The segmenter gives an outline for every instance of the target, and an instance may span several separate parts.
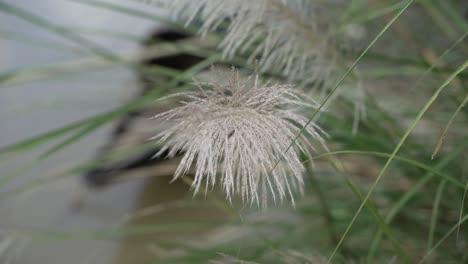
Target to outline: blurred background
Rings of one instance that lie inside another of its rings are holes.
[[[358,193],[365,194],[417,114],[437,88],[467,61],[468,2],[453,0],[416,0],[370,50],[343,85],[343,94],[319,117],[319,123],[330,135],[328,139],[330,149],[343,166],[340,170],[322,152],[317,154],[314,170],[307,175],[305,195],[299,199],[295,209],[289,204],[273,206],[266,210],[226,202],[218,191],[193,198],[189,182],[181,180],[169,185],[170,177],[145,178],[147,173],[137,172],[134,178],[97,191],[85,187],[81,176],[85,170],[82,165],[100,158],[100,150],[107,143],[120,115],[114,115],[109,123],[94,118],[120,107],[140,95],[142,83],[134,62],[142,50],[142,44],[161,24],[167,13],[157,6],[140,1],[106,0],[0,0],[0,264],[75,263],[125,264],[130,263],[201,263],[221,259],[218,263],[243,263],[223,254],[265,263],[325,263],[322,257],[330,255],[362,201]],[[454,234],[453,226],[462,219],[467,220],[468,203],[466,199],[467,180],[468,112],[459,106],[466,104],[468,72],[464,68],[417,123],[372,197],[372,208],[365,208],[338,253],[337,263],[401,263],[406,254],[415,263],[429,252],[434,256],[425,260],[429,263],[468,263],[468,229],[465,225]],[[355,0],[328,2],[343,13],[339,33],[344,35],[343,53],[348,57],[343,66],[349,66],[408,1]],[[366,108],[356,130],[354,102],[363,94]],[[438,154],[430,159],[446,125],[450,127]],[[199,52],[221,59],[220,50],[200,48]],[[227,63],[251,66],[241,57]],[[430,251],[439,239],[447,239],[438,250]],[[375,212],[380,213],[386,221],[378,221]],[[385,228],[389,228],[390,235],[383,235]]]
[[[140,40],[146,38],[148,34],[158,26],[156,22],[132,17],[70,1],[56,0],[27,1],[8,0],[0,2],[0,71],[5,74],[16,73],[24,77],[9,81],[4,79],[0,92],[0,148],[39,135],[85,118],[109,111],[132,98],[138,89],[135,73],[129,67],[112,65],[87,68],[86,63],[94,58],[93,54],[67,37],[67,33],[60,33],[62,27],[90,42],[119,54],[136,54],[141,48]],[[47,230],[60,230],[75,231],[108,227],[122,221],[122,216],[137,204],[141,186],[140,181],[132,181],[121,185],[117,185],[98,193],[90,192],[85,194],[80,177],[65,177],[44,186],[18,190],[23,184],[55,175],[95,157],[99,148],[106,142],[113,125],[109,124],[55,155],[37,161],[37,156],[51,147],[40,147],[30,152],[2,157],[0,173],[2,179],[13,178],[1,191],[12,191],[0,199],[0,254],[9,249],[9,256],[0,257],[0,262],[5,263],[11,257],[12,263],[98,263],[114,263],[118,241],[109,240],[102,242],[84,238],[73,240],[44,238],[32,243],[20,232],[39,232]],[[66,65],[81,60],[84,65],[78,65],[81,72],[68,73],[57,71],[47,71],[47,65]],[[78,212],[72,208],[77,199],[90,200],[90,208]],[[125,4],[138,9],[147,7],[129,2]],[[18,260],[10,255],[18,249]],[[114,0],[109,3],[122,1]]]

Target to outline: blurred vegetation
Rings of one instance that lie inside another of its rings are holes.
[[[360,120],[357,130],[353,134],[354,102],[345,96],[335,99],[332,106],[318,116],[318,122],[329,134],[328,143],[332,152],[304,158],[304,163],[314,159],[315,167],[308,172],[305,194],[298,198],[296,209],[286,204],[262,210],[225,202],[222,193],[209,192],[206,199],[192,200],[190,194],[176,205],[191,211],[201,206],[212,207],[222,212],[222,220],[206,217],[192,223],[184,221],[167,224],[146,223],[79,232],[41,232],[30,235],[35,239],[73,239],[83,237],[99,238],[111,236],[143,236],[164,231],[184,232],[215,226],[210,235],[219,234],[223,239],[208,239],[198,246],[171,237],[158,240],[149,236],[144,241],[157,244],[168,251],[178,249],[182,252],[149,263],[206,263],[213,261],[232,263],[247,261],[262,263],[420,263],[468,263],[468,206],[466,195],[468,187],[468,110],[465,106],[468,100],[468,45],[466,38],[468,33],[467,6],[464,1],[423,0],[419,1],[354,0],[341,7],[341,24],[363,27],[367,33],[364,42],[346,50],[346,56],[350,58],[349,69],[330,94],[340,90],[343,82],[350,74],[360,76],[366,92],[365,106],[366,116]],[[166,76],[168,81],[156,84],[150,92],[114,110],[82,120],[0,149],[0,158],[10,157],[46,146],[46,150],[37,157],[39,161],[54,155],[128,112],[153,104],[155,99],[188,86],[179,86],[182,80],[190,81],[195,75],[216,63],[235,65],[251,72],[255,69],[241,55],[226,61],[215,48],[222,32],[201,40],[195,38],[173,45],[165,43],[158,44],[141,56],[115,53],[111,48],[100,46],[87,40],[86,34],[106,34],[139,42],[130,32],[91,31],[54,25],[45,18],[0,1],[0,12],[11,14],[79,44],[80,48],[75,51],[84,58],[71,63],[23,68],[0,73],[0,86],[51,79],[122,64],[145,74]],[[5,175],[0,178],[0,198],[10,197],[26,190],[47,184],[61,177],[76,175],[98,166],[106,159],[138,152],[148,145],[118,153],[111,153],[107,157],[26,184],[18,189],[2,191],[1,187],[19,175]],[[182,51],[205,57],[204,61],[184,72],[158,67],[143,67],[138,63],[143,57],[161,56]],[[97,0],[73,0],[78,3],[151,21],[190,31],[197,31],[149,11],[134,10],[123,3],[116,5]],[[73,48],[49,41],[1,30],[1,37],[53,48],[68,50]],[[267,78],[284,78],[276,73],[264,73]],[[175,205],[167,202],[168,209]]]

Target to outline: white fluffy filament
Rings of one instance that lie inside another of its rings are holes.
[[[219,181],[229,201],[234,193],[241,195],[242,200],[266,206],[268,193],[272,194],[273,200],[282,202],[288,195],[294,204],[293,192],[297,191],[302,192],[304,182],[303,177],[304,166],[299,158],[301,153],[309,154],[312,147],[308,138],[313,138],[323,145],[322,130],[312,122],[304,129],[303,133],[289,150],[285,152],[288,147],[308,120],[296,110],[300,108],[314,109],[314,104],[302,101],[303,96],[294,91],[290,85],[277,85],[260,84],[256,75],[246,80],[241,80],[236,70],[226,84],[213,83],[197,85],[201,90],[177,95],[183,98],[180,106],[153,117],[168,124],[168,128],[154,137],[164,146],[160,153],[169,150],[169,158],[179,153],[185,153],[173,177],[178,178],[190,171],[194,171],[193,189],[196,194],[205,183],[206,190]],[[280,163],[275,168],[275,164],[281,159]]]

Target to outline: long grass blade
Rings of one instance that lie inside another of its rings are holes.
[[[442,146],[445,140],[446,136],[447,133],[450,128],[456,117],[460,112],[464,106],[468,103],[468,94],[467,94],[463,101],[452,115],[444,129],[440,138],[432,154],[431,159],[434,159],[437,154]]]
[[[406,5],[392,18],[376,36],[366,48],[360,55],[353,63],[345,73],[339,80],[334,87],[330,92],[324,99],[319,106],[314,112],[311,117],[308,121],[301,129],[283,153],[283,155],[280,157],[271,170],[272,172],[276,168],[283,158],[284,158],[284,153],[287,153],[289,150],[295,143],[299,137],[304,131],[306,127],[310,124],[326,104],[332,97],[343,82],[347,77],[354,69],[360,61],[374,45],[380,38],[390,27],[404,12],[415,0],[408,0]]]
[[[409,263],[412,261],[409,257],[405,252],[401,246],[401,243],[397,239],[393,233],[389,225],[385,221],[373,203],[370,201],[366,204],[366,208],[377,222],[381,231],[389,238],[396,252],[402,259],[405,263]],[[332,165],[341,176],[345,179],[346,183],[356,197],[362,202],[364,197],[356,185],[352,181],[349,177],[346,176],[344,166],[343,168],[342,164],[331,155],[328,155],[329,160]],[[335,241],[336,244],[339,241]]]
[[[415,183],[411,190],[405,193],[393,206],[388,213],[385,219],[387,223],[391,223],[397,215],[411,199],[415,197],[420,190],[431,180],[436,176],[442,176],[442,174],[436,175],[440,170],[448,166],[450,163],[452,161],[462,153],[468,145],[468,138],[467,138],[459,144],[456,148],[445,157],[435,166],[431,170],[427,170],[427,173],[419,180]],[[367,258],[369,263],[371,263],[376,251],[382,237],[382,232],[379,230],[374,237],[371,244]],[[440,179],[447,180],[449,176],[447,175]],[[395,159],[399,159],[399,157],[395,155]]]
[[[365,204],[372,194],[385,173],[387,169],[393,160],[400,149],[403,145],[410,134],[419,122],[423,116],[439,95],[457,75],[468,67],[468,61],[465,61],[452,75],[447,78],[445,82],[440,86],[429,100],[424,106],[403,136],[384,166],[379,173],[376,179],[365,197],[363,202],[358,209],[352,219],[342,236],[339,243],[335,248],[333,252],[330,256],[328,262],[330,262],[336,252],[350,230],[365,205]]]
[[[430,223],[428,240],[427,249],[428,251],[432,248],[436,229],[438,216],[439,216],[439,210],[443,192],[446,184],[446,180],[442,180],[444,181],[441,181],[437,189],[435,197],[433,206],[431,219]]]
[[[413,166],[424,170],[437,176],[441,177],[441,179],[446,180],[450,182],[455,186],[461,189],[465,186],[462,182],[448,175],[441,172],[438,168],[434,168],[430,166],[412,159],[407,158],[395,155],[393,159],[409,164]],[[341,151],[337,151],[329,152],[319,155],[312,157],[313,160],[318,159],[329,156],[347,154],[354,154],[367,155],[385,158],[393,157],[391,153],[387,153],[371,151],[347,150],[343,150]],[[466,146],[466,144],[463,145]]]
[[[459,218],[459,222],[461,222],[462,219],[465,206],[465,202],[468,192],[468,182],[467,180],[465,187],[464,193],[463,194],[461,203],[460,208]],[[457,246],[461,243],[460,236],[460,225],[457,229],[457,235],[456,240]]]
[[[464,217],[460,219],[460,221],[451,228],[426,254],[421,260],[419,263],[420,264],[424,263],[427,259],[443,242],[454,232],[465,222],[468,220],[468,215],[465,215]]]

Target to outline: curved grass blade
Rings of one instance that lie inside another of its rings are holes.
[[[429,171],[424,177],[415,184],[413,188],[402,197],[394,206],[387,215],[386,219],[387,223],[390,223],[407,203],[411,198],[415,196],[418,191],[428,182],[435,176],[441,176],[434,173],[434,171],[438,171],[444,167],[452,160],[459,155],[462,150],[467,146],[468,140],[464,140],[456,149],[435,166],[433,172]],[[378,245],[382,238],[382,233],[380,229],[374,237],[371,244],[367,258],[367,261],[370,263],[374,256],[376,252]],[[448,54],[458,45],[463,41],[468,34],[468,32],[466,32],[461,36],[452,44],[438,57],[437,61],[443,58]],[[432,63],[416,81],[415,83],[409,91],[411,91],[417,87],[418,87],[422,80],[426,77],[428,73],[436,71],[436,63]],[[444,180],[449,180],[446,176]],[[397,155],[394,159],[398,159]]]
[[[437,70],[438,63],[437,62],[439,61],[455,49],[455,47],[456,47],[462,43],[464,39],[468,36],[468,31],[467,31],[462,35],[455,41],[439,56],[435,62],[431,64],[429,68],[426,69],[416,81],[414,85],[410,88],[410,92],[417,88],[429,73],[434,72]],[[454,69],[450,72],[452,72],[456,69]]]
[[[454,178],[441,172],[438,170],[418,161],[410,159],[395,155],[393,159],[404,162],[413,166],[427,171],[442,178],[443,179],[448,181],[460,188],[464,188],[465,185],[461,182]],[[313,157],[310,159],[318,159],[324,157],[335,155],[346,154],[355,154],[370,155],[385,158],[389,158],[393,155],[389,153],[378,152],[372,151],[360,151],[348,150],[344,150],[340,151],[329,152],[319,155]],[[465,147],[468,144],[464,144]]]
[[[183,72],[165,84],[161,85],[162,89],[155,89],[147,95],[143,96],[116,110],[101,116],[88,124],[74,135],[43,153],[39,158],[43,159],[61,150],[67,146],[76,142],[85,136],[93,132],[100,127],[120,116],[124,114],[141,108],[152,102],[154,99],[163,95],[165,91],[175,87],[180,81],[190,79],[196,74],[209,66],[220,58],[220,55],[216,54],[200,62]]]
[[[436,156],[444,142],[446,135],[453,122],[458,114],[462,109],[468,102],[468,94],[467,94],[463,101],[452,115],[443,131],[441,136],[432,154],[431,159],[434,159],[435,155]]]
[[[61,136],[66,134],[85,125],[94,118],[89,118],[65,126],[45,133],[13,144],[5,146],[0,149],[0,155],[4,154],[9,153],[24,151],[28,150],[43,144],[49,141],[56,139]]]
[[[155,88],[152,92],[140,98],[138,98],[112,111],[82,120],[66,126],[29,139],[25,140],[0,148],[0,155],[8,153],[28,150],[48,142],[77,129],[82,129],[74,135],[43,153],[40,158],[44,158],[56,152],[86,135],[108,122],[121,115],[140,108],[147,104],[152,102],[157,97],[161,96],[161,91]],[[220,54],[215,54],[190,68],[173,79],[166,84],[168,87],[172,87],[182,80],[189,80],[197,73],[205,68],[220,58]],[[179,87],[179,89],[183,89],[184,87]]]
[[[443,11],[446,11],[445,8],[441,7],[439,3],[440,1],[429,0],[427,1],[421,1],[420,3],[426,10],[428,14],[439,28],[443,31],[446,36],[450,38],[454,38],[458,34],[457,30],[450,21],[451,20],[459,17],[459,14],[456,12],[449,15],[443,13]],[[461,50],[466,54],[468,54],[468,45],[465,43],[461,43]],[[468,26],[466,22],[460,25],[462,28],[463,32],[466,32],[468,30]],[[454,24],[461,19],[455,20],[457,19],[453,20]],[[450,1],[445,1],[448,2]]]
[[[345,30],[346,25],[357,23],[357,24],[362,23],[373,20],[388,14],[400,10],[404,6],[406,1],[399,1],[401,2],[394,3],[376,10],[351,10],[354,9],[358,9],[363,7],[365,5],[360,5],[362,7],[352,8],[341,18],[343,26],[339,30]],[[356,14],[350,14],[352,13],[358,13]]]
[[[366,204],[366,209],[370,212],[372,216],[377,222],[379,226],[379,230],[381,230],[390,240],[396,252],[402,259],[405,263],[409,263],[412,261],[402,248],[400,243],[394,235],[389,225],[385,221],[378,211],[376,207],[371,200]],[[346,183],[356,197],[362,202],[364,197],[360,191],[350,178],[345,176],[345,170],[342,164],[338,160],[334,159],[334,155],[327,155],[328,159],[337,172],[345,179]],[[335,241],[333,242],[337,243],[340,241]]]
[[[447,17],[453,21],[459,28],[462,31],[468,31],[468,21],[461,14],[453,4],[455,4],[449,1],[438,1],[437,3],[439,6],[440,10],[445,11]]]
[[[0,84],[5,85],[14,85],[48,78],[52,77],[57,78],[62,78],[67,75],[80,72],[84,72],[92,70],[97,70],[110,67],[121,66],[131,67],[136,65],[142,67],[139,63],[144,59],[161,57],[170,55],[181,52],[194,53],[206,55],[210,52],[203,52],[202,49],[208,49],[213,47],[213,43],[217,41],[213,38],[206,38],[203,40],[196,38],[190,38],[176,43],[163,43],[155,45],[141,53],[131,53],[123,55],[116,61],[103,60],[102,58],[91,57],[83,58],[69,62],[55,64],[37,67],[27,67],[0,73]],[[160,71],[164,74],[168,73],[167,68]],[[150,67],[154,70],[161,69],[164,67]]]
[[[448,155],[435,166],[434,166],[432,170],[428,170],[426,174],[413,186],[411,190],[405,193],[395,204],[390,210],[385,219],[387,223],[391,223],[397,215],[403,208],[422,188],[426,184],[435,177],[437,172],[442,169],[446,167],[452,161],[462,153],[464,149],[468,146],[468,138],[463,141]],[[380,229],[374,237],[371,244],[368,255],[368,263],[372,263],[371,259],[372,260],[376,252],[378,245],[382,238],[382,233]],[[399,158],[398,156],[395,156],[395,160]],[[443,174],[442,174],[438,175],[443,177]],[[448,175],[444,180],[448,179]],[[462,215],[460,215],[461,220]]]
[[[468,67],[468,59],[450,76],[445,81],[442,85],[440,85],[433,95],[420,111],[415,119],[405,133],[391,155],[388,159],[386,163],[379,173],[376,179],[370,188],[363,202],[358,209],[352,219],[342,236],[339,243],[335,248],[328,260],[328,264],[335,254],[341,244],[350,230],[365,205],[365,204],[372,194],[385,173],[390,164],[393,160],[400,149],[403,145],[410,134],[419,122],[424,114],[432,104],[438,97],[439,95],[457,75]]]
[[[64,141],[54,146],[39,156],[39,160],[41,160],[45,159],[55,153],[59,151],[67,146],[76,142],[80,139],[93,132],[97,129],[107,123],[103,119],[103,122],[94,122],[88,125],[81,129],[76,133],[72,136],[68,138]]]
[[[426,254],[421,260],[419,263],[419,264],[424,263],[429,256],[446,240],[449,236],[459,228],[462,224],[468,220],[468,215],[465,215],[464,217],[460,219],[460,221],[451,228]]]
[[[415,0],[408,0],[406,5],[392,18],[376,36],[366,48],[360,55],[353,63],[345,73],[339,80],[329,94],[327,95],[319,106],[314,112],[311,117],[308,121],[301,129],[289,145],[275,164],[271,170],[272,171],[275,169],[284,157],[284,153],[287,153],[289,150],[295,143],[299,137],[304,131],[304,130],[313,120],[325,105],[329,101],[340,86],[347,77],[353,70],[359,62],[367,53],[388,29],[403,13]]]

